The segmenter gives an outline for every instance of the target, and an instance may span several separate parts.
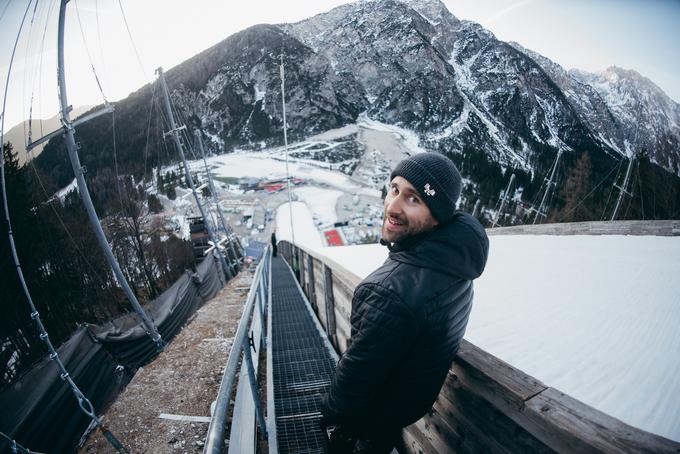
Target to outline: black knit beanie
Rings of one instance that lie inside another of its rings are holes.
[[[403,177],[413,185],[429,208],[434,218],[441,224],[447,223],[454,215],[456,204],[461,192],[461,176],[458,170],[451,160],[435,152],[426,152],[411,156],[399,162],[390,177],[390,181],[397,176]]]

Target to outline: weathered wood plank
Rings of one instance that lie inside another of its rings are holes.
[[[526,416],[526,425],[530,431],[547,444],[562,452],[587,452],[666,453],[680,453],[680,443],[637,429],[591,407],[553,388],[548,389],[527,401],[522,413]]]
[[[327,324],[326,327],[328,334],[329,332],[330,339],[335,348],[338,349],[337,334],[334,297],[333,288],[333,277],[331,268],[330,268],[324,264],[323,267],[324,284],[325,306],[325,310],[324,312]]]
[[[416,437],[427,441],[437,453],[444,452],[458,451],[463,441],[461,437],[447,422],[444,416],[440,414],[436,407],[434,408],[422,418],[404,430],[421,433]]]
[[[420,443],[414,434],[407,428],[401,432],[403,445],[402,448],[402,454],[429,454],[436,451],[426,451]]]
[[[318,314],[318,308],[316,300],[315,289],[315,281],[314,272],[313,259],[312,255],[307,255],[306,265],[307,277],[307,294],[308,300],[311,304],[315,312]]]
[[[665,236],[680,236],[680,220],[646,220],[644,221],[609,221],[581,222],[550,224],[513,226],[509,227],[499,227],[486,230],[488,235],[525,235],[529,234],[536,235],[642,235]]]
[[[401,433],[403,441],[407,451],[410,452],[427,454],[441,452],[436,450],[434,446],[429,442],[422,431],[413,425],[406,427]],[[449,450],[444,452],[450,452]]]
[[[340,315],[338,316],[348,322],[350,321],[351,313],[351,304],[353,296],[353,292],[348,292],[343,286],[338,284],[338,282],[334,277],[333,282],[333,294],[335,305],[336,313]]]
[[[320,322],[325,331],[330,334],[332,331],[329,327],[327,313],[327,286],[325,280],[325,266],[320,262],[318,262],[321,268],[320,272],[315,271],[315,286],[317,289],[317,314]]]
[[[460,434],[461,443],[456,450],[463,452],[517,452],[550,453],[554,452],[488,401],[471,389],[461,387],[460,383],[453,381],[450,374],[435,404],[435,408],[456,433]],[[487,430],[492,427],[492,431]]]
[[[300,286],[305,292],[306,288],[306,275],[305,256],[306,254],[304,250],[298,247],[298,255],[299,277],[299,282]]]
[[[452,369],[453,377],[450,373],[447,379],[462,382],[453,386],[464,386],[472,389],[507,414],[514,414],[523,407],[525,400],[547,388],[545,384],[468,342],[463,339]]]

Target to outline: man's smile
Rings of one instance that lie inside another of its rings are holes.
[[[386,217],[387,222],[386,222],[388,230],[399,230],[405,227],[405,222],[402,221],[397,218],[390,216]]]

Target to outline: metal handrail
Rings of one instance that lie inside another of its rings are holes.
[[[264,302],[259,289],[265,290],[269,279],[269,263],[271,259],[271,250],[269,246],[265,250],[263,256],[257,267],[252,281],[244,308],[234,339],[220,385],[213,414],[209,426],[203,454],[218,454],[222,452],[224,446],[226,422],[229,404],[236,376],[239,371],[239,361],[242,351],[249,351],[250,345],[247,341],[251,317],[256,299],[262,315]],[[259,400],[254,397],[258,421],[262,421],[262,411]],[[243,363],[248,367],[252,369],[252,362],[247,362],[250,357],[246,352]],[[266,435],[265,426],[261,428]],[[269,292],[261,292],[265,294]]]

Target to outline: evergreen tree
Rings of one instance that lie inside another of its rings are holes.
[[[588,202],[585,198],[588,194],[590,187],[591,165],[589,153],[583,151],[573,167],[569,169],[566,180],[564,184],[559,192],[559,196],[564,202],[561,207],[553,212],[549,219],[549,222],[564,222],[587,221],[595,220],[597,216],[592,210]]]
[[[147,201],[148,206],[151,213],[159,213],[163,211],[163,206],[160,201],[158,197],[154,194],[148,194]]]

